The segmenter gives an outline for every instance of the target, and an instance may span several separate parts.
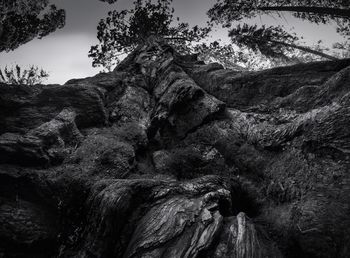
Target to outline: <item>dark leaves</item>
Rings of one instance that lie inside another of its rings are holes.
[[[196,26],[191,28],[188,23],[184,23],[172,24],[175,20],[179,21],[179,18],[173,16],[174,10],[171,6],[172,0],[145,1],[135,0],[133,9],[120,11],[116,10],[109,12],[107,18],[101,20],[98,26],[97,38],[100,42],[98,45],[92,46],[88,56],[93,58],[93,66],[101,66],[109,70],[118,63],[121,57],[131,51],[140,43],[144,42],[149,36],[154,35],[160,36],[168,40],[178,51],[187,53],[194,49],[190,45],[207,37],[211,29],[210,27],[204,28]]]
[[[267,57],[276,58],[288,59],[287,55],[284,53],[291,49],[289,48],[291,47],[285,44],[293,44],[299,39],[296,36],[288,33],[280,26],[275,27],[273,26],[267,27],[263,26],[258,29],[257,25],[251,26],[244,24],[243,26],[239,25],[235,28],[230,31],[229,35],[234,43],[235,43],[239,46],[245,46],[249,48],[255,52],[259,52]]]
[[[245,0],[219,0],[208,12],[209,17],[211,18],[211,22],[221,23],[223,27],[230,27],[233,22],[242,20],[244,18],[251,18],[261,14],[268,14],[282,12],[291,12],[295,17],[318,24],[323,24],[330,23],[337,20],[339,27],[338,31],[343,34],[347,31],[348,35],[350,30],[349,26],[343,26],[344,22],[348,24],[350,20],[350,1],[344,0],[274,0],[270,1],[264,0],[253,0],[249,1]],[[342,20],[340,26],[338,20]]]
[[[0,83],[10,84],[17,85],[23,84],[26,85],[32,85],[39,84],[46,80],[49,76],[48,72],[44,71],[44,70],[33,65],[31,66],[27,69],[23,69],[18,65],[14,66],[16,67],[10,67],[6,66],[4,69],[0,69]]]
[[[48,1],[44,0],[34,1],[35,0],[21,1],[17,1],[16,0],[9,2],[5,1],[0,3],[0,11],[1,9],[0,18],[0,52],[13,50],[35,38],[41,38],[61,28],[65,25],[65,11],[61,9],[57,9],[56,6],[52,5],[48,8]]]

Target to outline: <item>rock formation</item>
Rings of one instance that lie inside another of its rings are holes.
[[[0,257],[175,257],[234,257],[238,258],[287,257],[350,257],[350,60],[311,63],[256,72],[228,71],[218,64],[205,64],[197,60],[195,56],[181,56],[168,45],[157,38],[152,38],[132,52],[112,73],[102,73],[90,78],[69,80],[65,85],[0,85]]]

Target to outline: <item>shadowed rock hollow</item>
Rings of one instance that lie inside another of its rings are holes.
[[[205,64],[198,61],[195,56],[181,56],[161,40],[152,39],[140,46],[132,53],[111,73],[99,74],[91,78],[71,80],[64,85],[50,85],[24,86],[0,85],[0,257],[235,257],[239,258],[278,257],[350,257],[350,251],[350,60],[311,63],[256,72],[241,72],[223,69],[219,64]]]

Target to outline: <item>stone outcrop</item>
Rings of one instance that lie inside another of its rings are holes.
[[[126,58],[113,72],[100,74],[90,78],[71,80],[64,85],[0,86],[0,257],[235,257],[239,258],[282,257],[348,257],[350,253],[350,130],[350,60],[311,63],[256,72],[247,72],[226,70],[218,64],[205,64],[197,61],[195,56],[181,56],[160,39],[151,38]]]

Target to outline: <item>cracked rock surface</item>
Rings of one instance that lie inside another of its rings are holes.
[[[0,85],[0,257],[153,257],[213,257],[257,258],[270,257],[350,257],[350,60],[311,63],[256,72],[240,72],[224,69],[218,64],[202,64],[193,56],[181,56],[160,39],[151,38],[127,57],[113,72],[100,74],[90,78],[69,80],[65,85],[42,85],[30,86]]]

